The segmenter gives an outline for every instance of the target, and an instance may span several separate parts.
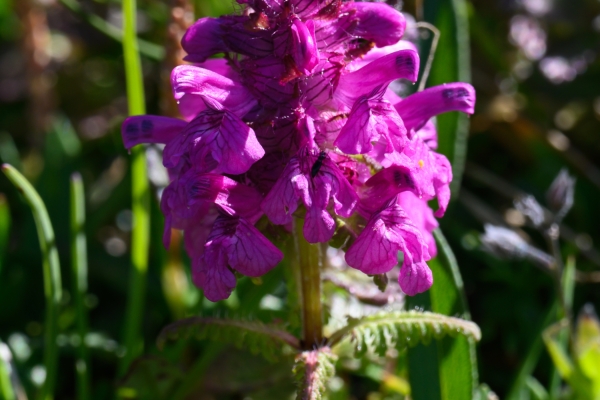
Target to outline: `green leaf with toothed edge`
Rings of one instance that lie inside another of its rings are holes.
[[[198,339],[208,339],[232,344],[240,348],[245,348],[256,354],[260,354],[269,360],[275,360],[287,354],[286,350],[290,347],[296,349],[300,349],[300,343],[298,339],[289,333],[278,328],[256,321],[247,321],[213,318],[193,317],[178,321],[165,327],[161,332],[157,340],[158,346],[161,350],[168,339],[178,339],[182,337],[186,338],[192,336]]]
[[[354,344],[356,350],[360,355],[369,352],[384,355],[389,348],[401,348],[422,343],[428,344],[433,339],[439,339],[447,335],[454,336],[461,335],[478,341],[481,335],[479,327],[472,322],[431,312],[407,311],[398,312],[383,312],[356,319],[349,319],[348,325],[334,333],[329,340],[331,347],[348,337]]]

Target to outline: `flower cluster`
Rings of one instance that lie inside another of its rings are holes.
[[[289,226],[299,206],[304,206],[303,234],[309,243],[328,242],[346,218],[364,219],[364,229],[356,234],[346,253],[347,264],[368,274],[383,274],[398,264],[398,251],[404,254],[399,280],[402,290],[410,296],[428,289],[433,280],[426,262],[437,252],[431,233],[447,206],[450,196],[451,166],[444,156],[436,153],[437,134],[431,117],[447,111],[473,112],[475,93],[470,84],[454,83],[433,87],[401,99],[387,87],[394,79],[417,81],[419,58],[413,44],[400,40],[407,25],[402,14],[386,4],[335,0],[236,0],[245,8],[241,15],[199,19],[187,32],[181,42],[191,64],[174,68],[171,79],[174,94],[184,120],[155,116],[133,116],[124,121],[122,133],[126,148],[142,143],[165,143],[163,162],[173,179],[162,195],[161,208],[166,217],[165,242],[168,246],[171,228],[184,229],[186,248],[193,261],[193,280],[213,302],[228,297],[236,284],[233,270],[249,276],[262,275],[280,262],[283,255],[254,225],[264,214],[272,224]],[[426,202],[436,197],[439,207],[434,213]],[[222,52],[225,58],[208,58]]]

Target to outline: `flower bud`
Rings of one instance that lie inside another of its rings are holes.
[[[530,195],[527,195],[522,197],[515,200],[514,204],[517,210],[527,217],[534,227],[539,228],[544,224],[545,220],[544,210],[534,197]]]
[[[551,185],[546,194],[548,205],[551,211],[555,213],[556,219],[562,219],[572,207],[574,199],[574,192],[575,178],[569,175],[566,169],[562,169]]]

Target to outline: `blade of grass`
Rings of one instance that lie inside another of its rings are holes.
[[[424,6],[424,19],[438,28],[441,34],[439,40],[436,57],[433,62],[429,78],[430,86],[451,82],[470,82],[471,78],[470,63],[470,53],[468,8],[465,0],[426,0]],[[452,165],[454,177],[451,186],[453,198],[457,198],[457,194],[460,184],[466,158],[467,142],[469,127],[468,117],[462,113],[452,112],[437,116],[439,145],[438,151],[448,157]]]
[[[467,400],[472,398],[474,392],[478,385],[478,378],[477,365],[474,342],[463,337],[444,338],[428,346],[417,346],[409,351],[409,373],[412,395],[415,400],[426,399],[459,400],[463,399]],[[409,299],[408,304],[410,308],[417,307],[428,309],[438,313],[470,319],[465,297],[463,284],[455,257],[442,232],[438,228],[434,233],[439,253],[438,257],[428,262],[434,278],[434,284],[429,291]]]
[[[134,225],[132,230],[131,249],[132,269],[129,283],[128,298],[125,320],[124,340],[125,354],[119,366],[119,374],[123,375],[134,358],[141,353],[143,346],[143,339],[140,333],[143,315],[150,236],[150,191],[148,179],[145,152],[143,146],[137,146],[132,149],[132,210]],[[145,113],[145,99],[141,66],[136,33],[136,0],[123,0],[123,14],[124,34],[123,43],[129,115],[139,115]]]
[[[3,163],[2,168],[3,172],[24,197],[26,201],[32,210],[39,238],[43,261],[44,291],[46,302],[46,310],[44,332],[44,364],[46,371],[46,378],[42,386],[40,399],[49,400],[54,399],[54,391],[56,383],[58,355],[58,348],[56,340],[58,332],[58,314],[62,292],[61,275],[59,259],[54,232],[45,204],[37,192],[24,176],[11,166]]]
[[[6,345],[0,340],[0,400],[17,400],[16,395],[11,383],[10,371],[11,367],[9,363],[10,358],[10,351]]]
[[[11,222],[11,218],[9,206],[6,198],[4,194],[0,193],[0,277],[1,274],[8,242],[9,235]]]
[[[63,5],[76,14],[93,27],[110,38],[118,42],[123,42],[124,34],[122,30],[108,22],[99,16],[92,13],[86,12],[78,2],[74,0],[59,0]],[[164,49],[158,45],[138,38],[140,52],[145,56],[151,59],[159,61],[163,59],[165,54]]]
[[[80,341],[77,351],[76,369],[77,377],[77,396],[79,400],[85,400],[90,399],[90,389],[89,358],[85,340],[88,330],[88,317],[86,308],[84,304],[84,298],[87,292],[87,247],[84,227],[85,225],[85,203],[83,182],[80,174],[76,173],[71,176],[70,196],[71,202],[71,251],[72,273],[72,290],[76,311],[76,321],[77,329]]]

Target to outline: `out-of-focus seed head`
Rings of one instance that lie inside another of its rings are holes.
[[[534,197],[530,195],[526,195],[515,200],[514,204],[517,210],[527,217],[534,227],[539,228],[544,224],[545,220],[544,210],[538,202]]]
[[[576,178],[570,175],[569,175],[566,169],[562,169],[551,185],[546,194],[548,206],[555,215],[555,219],[561,219],[568,213],[572,206],[574,201],[574,189]]]
[[[480,237],[483,249],[493,255],[502,259],[522,259],[526,257],[530,246],[517,233],[510,229],[498,226],[487,224],[485,226],[485,233]]]

